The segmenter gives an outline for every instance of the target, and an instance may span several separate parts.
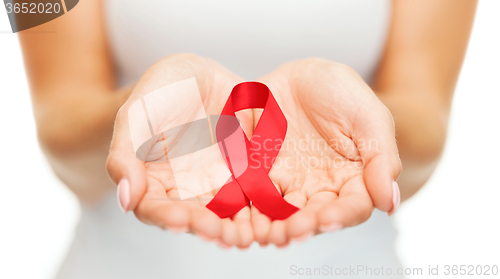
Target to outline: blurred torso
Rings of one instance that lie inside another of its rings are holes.
[[[390,17],[390,4],[388,0],[357,1],[349,0],[336,1],[316,0],[284,1],[230,1],[226,0],[204,1],[199,0],[169,1],[107,0],[104,6],[109,37],[120,85],[134,83],[156,61],[171,53],[188,52],[212,58],[246,79],[251,80],[270,72],[276,67],[289,61],[313,56],[327,58],[348,65],[353,68],[369,83],[383,50]],[[395,228],[386,214],[375,211],[371,219],[362,225],[333,234],[325,234],[315,237],[303,244],[293,244],[283,251],[274,247],[261,248],[254,243],[248,251],[223,251],[213,244],[207,244],[192,235],[176,235],[140,223],[131,213],[124,215],[120,211],[113,193],[98,207],[82,206],[82,218],[77,229],[74,243],[59,273],[59,278],[255,278],[282,278],[293,277],[293,269],[301,268],[346,267],[353,265],[383,266],[396,268],[400,266],[394,251]]]

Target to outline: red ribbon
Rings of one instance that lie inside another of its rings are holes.
[[[284,200],[282,196],[276,188],[268,175],[272,165],[267,159],[273,163],[281,148],[265,148],[265,141],[269,142],[284,141],[287,129],[287,121],[273,95],[266,85],[258,82],[243,82],[234,87],[221,113],[221,117],[216,126],[217,139],[225,139],[218,142],[221,152],[232,175],[231,177],[207,206],[211,210],[221,218],[231,217],[250,203],[272,219],[282,220],[287,218],[300,209]],[[235,112],[252,108],[264,108],[250,142],[237,122],[227,119],[236,119]],[[246,152],[233,152],[242,146],[241,139],[245,140]],[[242,133],[242,137],[230,137],[230,133]],[[233,116],[224,119],[223,115]],[[237,124],[238,128],[234,129]]]

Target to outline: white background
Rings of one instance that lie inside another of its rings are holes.
[[[482,0],[479,6],[469,48],[457,88],[453,106],[448,141],[441,163],[428,184],[410,200],[404,203],[395,216],[400,233],[398,241],[398,252],[406,267],[422,267],[426,273],[428,266],[440,265],[440,273],[446,264],[453,265],[500,265],[500,161],[500,0]],[[10,26],[2,4],[0,10],[0,242],[0,278],[52,278],[71,241],[73,231],[79,217],[79,207],[76,199],[53,175],[38,147],[30,102],[29,91],[24,72],[17,36],[9,33]],[[414,276],[408,278],[424,278],[427,276]],[[495,276],[481,276],[489,279]]]

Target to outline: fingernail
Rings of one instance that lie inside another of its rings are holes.
[[[119,183],[117,189],[117,196],[119,203],[120,207],[124,213],[126,213],[128,209],[128,207],[130,203],[130,186],[129,182],[126,178],[122,178]]]
[[[299,242],[304,242],[308,239],[313,236],[313,233],[311,232],[307,232],[297,237],[292,238],[292,241]]]
[[[392,185],[393,191],[393,197],[392,201],[393,203],[393,207],[389,213],[387,214],[390,216],[394,214],[397,210],[399,206],[400,202],[400,192],[399,187],[396,181],[393,181]]]
[[[337,231],[343,228],[343,226],[339,224],[335,223],[331,223],[333,224],[325,225],[321,225],[319,226],[319,230],[323,232],[332,232]]]

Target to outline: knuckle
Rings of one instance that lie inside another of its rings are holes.
[[[397,154],[396,157],[396,161],[394,165],[395,167],[394,166],[395,171],[395,175],[398,176],[402,173],[403,168],[401,160],[399,156]]]
[[[198,65],[203,64],[204,59],[200,56],[192,53],[179,53],[171,55],[170,55],[163,58],[159,60],[159,62],[152,66],[156,69],[158,68],[162,70],[164,69],[165,65],[169,65],[174,63],[179,67],[180,67],[191,70],[197,67],[195,66]]]
[[[105,166],[108,173],[108,174],[113,181],[117,182],[118,178],[118,168],[120,161],[119,163],[118,156],[114,154],[116,153],[111,151],[106,160]]]

